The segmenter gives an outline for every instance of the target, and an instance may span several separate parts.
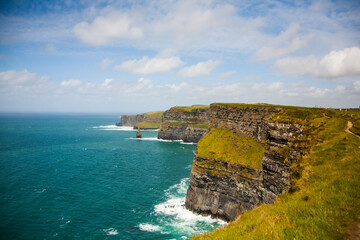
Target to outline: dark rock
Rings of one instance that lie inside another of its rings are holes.
[[[197,143],[208,131],[209,120],[210,116],[208,107],[191,108],[185,107],[174,107],[164,112],[164,121],[161,125],[158,134],[158,139],[173,140],[182,140],[185,142],[193,142]]]
[[[139,127],[136,134],[136,138],[142,138],[142,134],[140,130],[140,129]]]
[[[175,124],[169,121],[162,123],[158,133],[158,138],[160,139],[173,140],[182,140],[185,142],[192,142],[196,143],[207,133],[208,129],[206,128],[194,127],[186,123]]]

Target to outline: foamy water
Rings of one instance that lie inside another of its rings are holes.
[[[209,216],[204,216],[193,213],[185,208],[185,198],[189,182],[189,178],[183,178],[181,182],[172,186],[164,191],[164,201],[155,205],[152,213],[155,217],[155,221],[148,223],[141,223],[138,228],[143,231],[155,232],[159,232],[163,234],[172,233],[174,232],[178,234],[182,235],[182,239],[187,239],[194,234],[203,233],[215,228],[227,224],[223,221],[218,219],[213,219]]]
[[[138,131],[132,127],[123,126],[109,125],[101,125],[99,126],[95,126],[91,128],[102,130],[111,131]]]
[[[118,235],[118,231],[117,230],[113,228],[108,228],[110,229],[106,229],[103,231],[107,234],[105,235]]]
[[[161,139],[154,137],[146,137],[142,138],[128,138],[132,140],[143,141],[151,141],[166,142],[180,142],[181,144],[182,140],[167,140]]]
[[[92,127],[92,128],[100,130],[111,131],[137,131],[137,129],[132,128],[134,127],[124,126],[108,125],[99,125],[101,126],[96,126]],[[158,129],[149,129],[143,130],[143,129],[140,131],[158,131]]]

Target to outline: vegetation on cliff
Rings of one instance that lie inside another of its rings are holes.
[[[143,113],[144,117],[143,121],[137,122],[135,125],[136,128],[147,129],[154,129],[159,128],[162,121],[164,112],[162,111],[157,111],[153,112]]]
[[[199,157],[219,160],[231,162],[247,166],[251,168],[257,169],[261,168],[261,164],[265,149],[254,139],[249,137],[245,135],[239,136],[227,129],[214,128],[200,140],[197,146],[197,154]]]
[[[263,205],[251,211],[243,213],[233,222],[226,226],[211,233],[194,237],[193,239],[347,239],[351,233],[351,228],[355,223],[359,224],[360,206],[358,186],[360,185],[360,147],[360,142],[359,138],[344,131],[348,121],[354,122],[353,126],[350,130],[356,133],[359,126],[360,111],[346,111],[304,108],[293,107],[272,117],[273,119],[282,120],[291,120],[294,124],[300,123],[304,125],[304,137],[289,142],[303,149],[304,155],[300,161],[294,164],[291,168],[292,191],[278,196],[276,202],[270,205]],[[213,135],[211,142],[219,141]],[[209,138],[204,145],[210,144]],[[280,154],[288,154],[285,150]],[[208,149],[207,154],[214,150]],[[221,135],[221,130],[216,134]],[[232,139],[228,143],[232,143]]]
[[[194,105],[190,106],[178,106],[172,107],[169,111],[177,112],[177,111],[181,112],[185,111],[186,112],[192,112],[196,111],[200,109],[209,109],[209,105]]]

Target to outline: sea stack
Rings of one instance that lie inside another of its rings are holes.
[[[136,138],[142,138],[142,134],[140,130],[140,129],[139,127],[136,134]]]

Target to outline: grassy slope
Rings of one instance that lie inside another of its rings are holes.
[[[348,238],[349,225],[358,220],[360,213],[360,193],[359,189],[360,181],[360,143],[358,138],[344,131],[347,121],[354,121],[359,118],[360,112],[355,112],[352,116],[345,112],[320,110],[318,111],[310,110],[300,118],[308,122],[307,139],[312,147],[299,163],[293,166],[300,177],[294,183],[299,190],[279,196],[273,205],[263,205],[252,211],[241,214],[237,220],[222,228],[208,234],[194,237],[193,239],[344,239]],[[281,117],[293,117],[298,114],[293,113]]]
[[[292,109],[301,109],[304,107],[300,107],[281,105],[275,105],[263,103],[254,104],[238,103],[214,103],[210,105],[212,105],[229,107],[233,107],[244,108],[248,107],[255,108],[275,108]]]
[[[199,109],[207,109],[210,107],[207,105],[194,105],[190,106],[176,106],[171,108],[170,111],[175,111],[173,112],[180,111],[195,111]]]
[[[145,128],[159,128],[162,121],[164,111],[156,111],[156,112],[152,112],[144,113],[145,117],[144,121],[136,123],[136,127]]]
[[[249,137],[245,136],[238,136],[226,129],[214,128],[200,140],[197,146],[197,156],[204,158],[208,158],[227,161],[245,165],[252,168],[260,169],[261,167],[262,158],[264,154],[264,148],[255,140]],[[235,147],[236,151],[233,151]]]

